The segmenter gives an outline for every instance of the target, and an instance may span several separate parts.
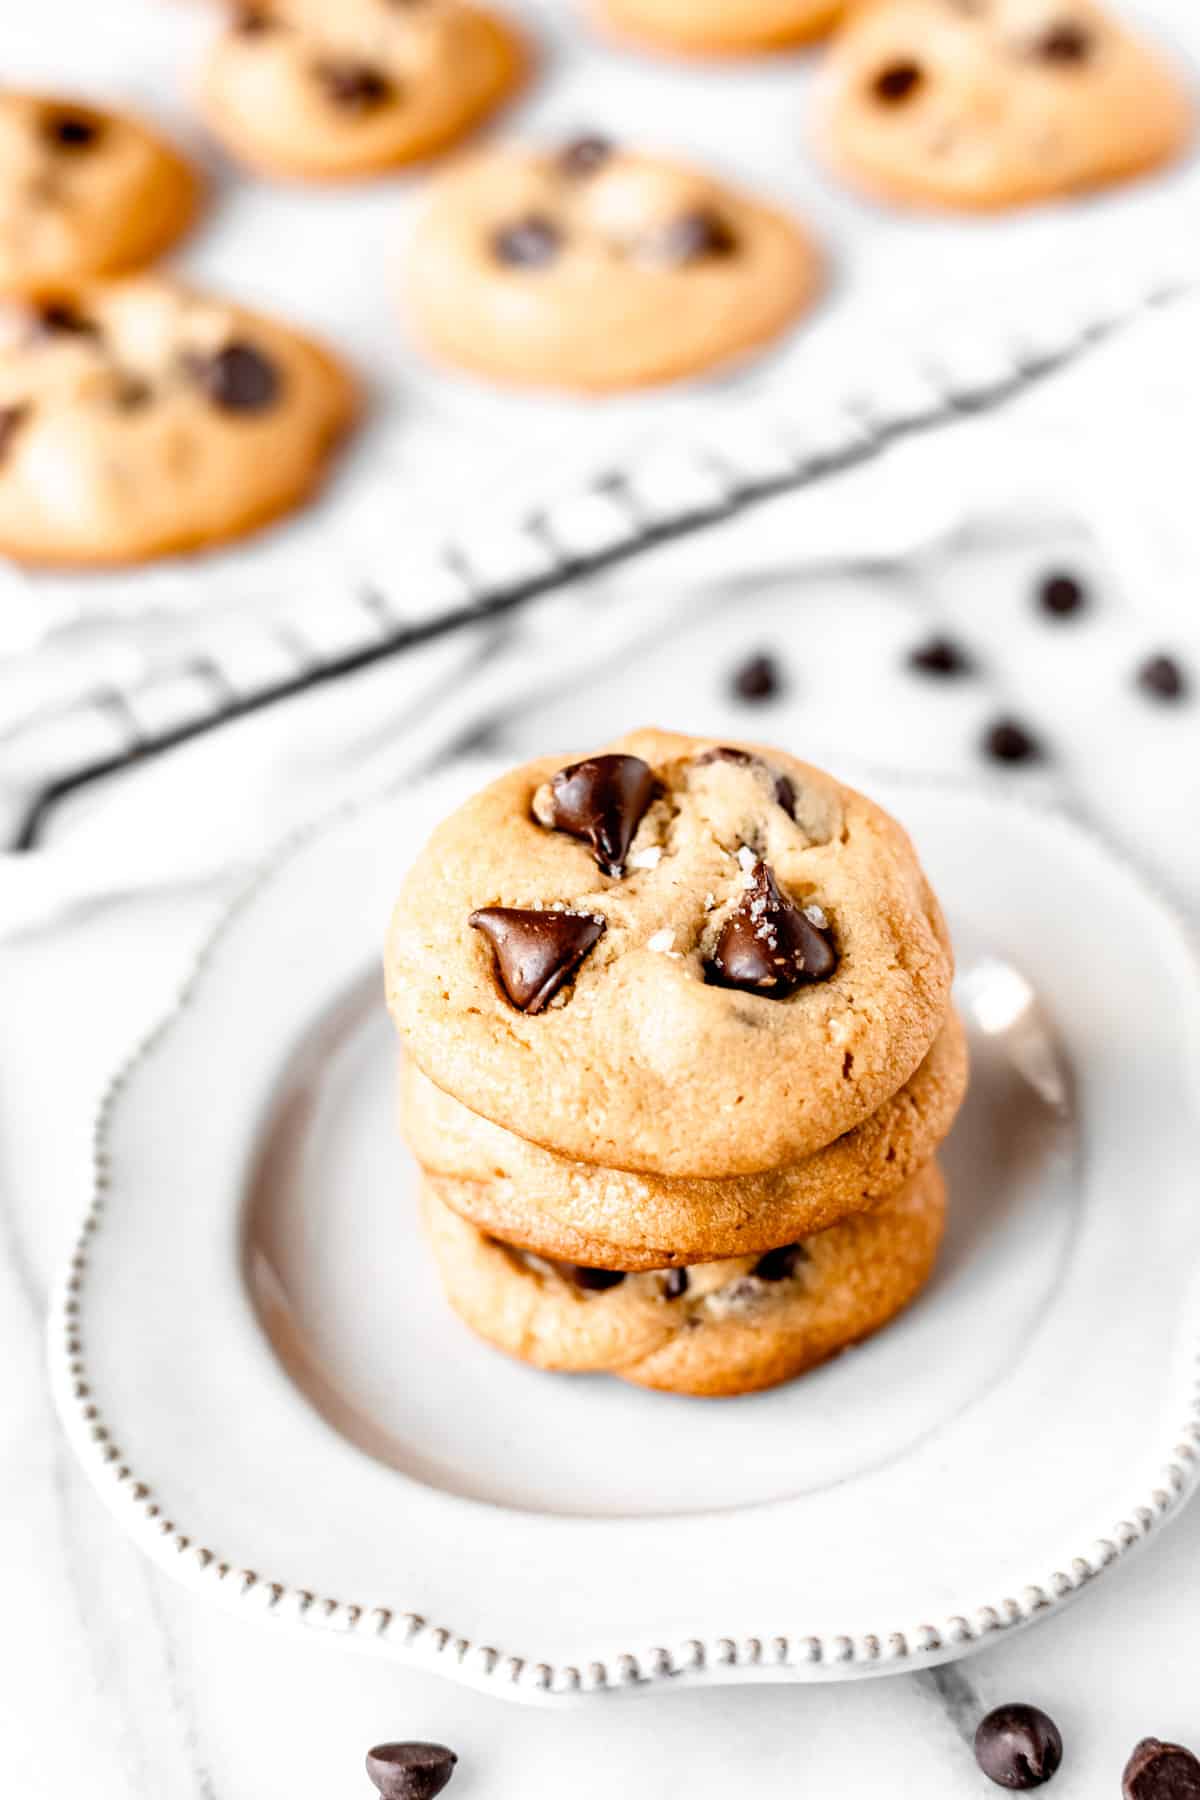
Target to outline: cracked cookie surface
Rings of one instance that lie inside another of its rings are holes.
[[[0,551],[34,563],[119,564],[227,540],[298,504],[318,482],[330,451],[353,419],[356,397],[352,381],[326,352],[282,324],[152,275],[62,287],[38,302],[7,308],[0,338]]]
[[[211,129],[236,156],[270,173],[318,180],[361,177],[434,154],[469,132],[511,93],[526,72],[528,53],[516,29],[498,14],[455,0],[251,0],[235,8],[232,21],[213,49],[204,76],[201,99]]]
[[[576,1160],[672,1176],[738,1176],[797,1163],[858,1125],[908,1081],[944,1026],[953,961],[943,918],[903,829],[871,801],[780,751],[642,730],[602,755],[637,757],[654,773],[654,795],[637,822],[621,875],[605,874],[587,838],[553,825],[554,777],[580,765],[548,757],[509,772],[441,824],[409,872],[393,917],[386,954],[388,1002],[411,1057],[437,1086],[506,1129]],[[538,924],[556,911],[603,921],[603,930],[542,1010],[530,1015],[513,1002],[494,944],[470,921],[492,908],[531,915]],[[733,986],[718,959],[732,920],[753,923],[758,865],[769,867],[787,908],[804,912],[807,930],[833,949],[833,971],[809,979],[792,944],[779,946],[771,911],[761,921],[766,986]],[[786,962],[784,987],[770,985],[774,963]]]
[[[1194,130],[1194,108],[1180,77],[1093,0],[866,0],[838,36],[823,73],[817,111],[820,141],[835,169],[884,198],[950,207],[1001,208],[1105,185],[1159,165],[1180,152]]]
[[[881,1328],[914,1299],[931,1274],[945,1225],[945,1188],[940,1172],[932,1163],[880,1206],[827,1231],[758,1258],[741,1258],[662,1272],[593,1278],[590,1271],[565,1268],[512,1249],[479,1231],[424,1187],[421,1209],[448,1300],[460,1317],[485,1340],[519,1360],[550,1370],[611,1373],[638,1385],[696,1396],[728,1396],[755,1391],[792,1379]]]
[[[640,1175],[561,1158],[482,1118],[438,1088],[405,1057],[399,1077],[402,1132],[432,1192],[485,1233],[546,1256],[594,1268],[653,1269],[767,1251],[780,1243],[820,1232],[887,1199],[924,1167],[949,1131],[965,1092],[968,1068],[965,1031],[953,1010],[930,1051],[909,1082],[859,1126],[800,1164],[760,1174],[709,1180]]]

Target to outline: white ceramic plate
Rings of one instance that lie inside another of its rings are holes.
[[[98,1126],[96,1193],[51,1326],[61,1412],[74,1445],[120,1521],[157,1562],[199,1591],[277,1621],[328,1631],[515,1698],[590,1692],[637,1682],[837,1679],[945,1660],[1055,1607],[1146,1537],[1186,1496],[1197,1475],[1200,1226],[1194,1173],[1200,1118],[1197,972],[1174,919],[1108,852],[1070,823],[970,790],[874,784],[914,832],[955,931],[975,1024],[973,1093],[949,1149],[953,1222],[939,1274],[919,1305],[880,1337],[792,1387],[736,1402],[679,1401],[603,1379],[553,1378],[513,1364],[473,1340],[447,1312],[413,1223],[410,1169],[393,1133],[394,1050],[375,967],[389,905],[408,859],[438,817],[491,770],[474,764],[409,793],[370,802],[294,845],[231,910],[171,1015],[113,1085]]]

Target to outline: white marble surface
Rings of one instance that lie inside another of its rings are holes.
[[[176,1589],[123,1541],[71,1463],[51,1414],[43,1366],[42,1321],[48,1282],[82,1205],[90,1104],[105,1074],[157,1014],[231,878],[227,866],[389,761],[389,728],[401,700],[395,669],[356,681],[349,705],[330,697],[171,758],[62,816],[52,851],[21,868],[0,860],[0,1487],[0,1752],[9,1792],[29,1800],[86,1792],[92,1800],[313,1800],[368,1792],[360,1756],[382,1736],[444,1737],[463,1756],[455,1796],[723,1800],[727,1794],[952,1797],[985,1791],[962,1737],[985,1707],[1006,1698],[1033,1698],[1059,1718],[1069,1755],[1054,1790],[1068,1800],[1115,1798],[1126,1752],[1147,1731],[1200,1744],[1195,1645],[1200,1609],[1200,1508],[1048,1623],[943,1674],[823,1689],[621,1696],[574,1710],[529,1712],[211,1611]],[[1129,669],[1147,649],[1180,648],[1200,676],[1190,434],[1195,408],[1196,319],[1185,310],[1146,329],[1142,348],[1095,364],[1006,417],[973,422],[796,505],[787,527],[802,547],[815,518],[839,506],[848,549],[858,522],[903,516],[942,495],[949,524],[1048,497],[1055,526],[984,550],[924,560],[901,577],[836,576],[755,584],[631,656],[560,688],[540,670],[512,666],[512,708],[497,706],[490,739],[513,754],[597,739],[649,715],[685,729],[758,732],[843,764],[974,770],[978,730],[997,710],[1019,709],[1053,748],[1047,768],[1004,778],[1089,816],[1191,910],[1200,902],[1198,715],[1152,709],[1130,691]],[[100,92],[135,94],[171,113],[176,89],[160,77],[204,11],[160,0],[113,0],[100,27],[94,3],[5,8],[0,34],[12,73],[68,71]],[[795,188],[842,243],[860,293],[920,269],[953,244],[998,267],[1019,253],[1038,259],[1070,226],[1051,214],[989,232],[887,223],[836,197],[799,165]],[[328,308],[367,345],[383,320],[352,257],[320,292],[295,293],[279,250],[298,220],[299,197],[283,196],[243,262],[224,224],[191,252],[194,264],[323,323]],[[1027,596],[1033,572],[1064,556],[1092,571],[1099,603],[1087,624],[1053,630],[1032,622]],[[900,670],[904,648],[933,622],[952,627],[980,658],[979,680],[946,690],[914,681]],[[791,671],[788,697],[748,718],[725,694],[730,661],[761,644],[779,649]],[[606,115],[628,129],[664,92],[664,71],[604,57]],[[444,446],[480,419],[476,393],[423,387],[405,356],[387,379],[411,385],[418,417],[442,416]],[[712,138],[712,76],[686,75],[686,107],[658,135]],[[769,105],[776,150],[791,116],[783,73],[754,75],[739,119]],[[533,114],[574,124],[582,89],[547,88]],[[759,170],[766,139],[722,129],[722,156]],[[652,640],[655,598],[681,577],[680,566],[641,569]],[[563,413],[522,406],[522,430],[553,436],[571,426]],[[428,488],[445,462],[417,468],[413,435],[398,473]],[[229,208],[265,220],[259,190],[235,190]],[[1157,0],[1159,17],[1192,30],[1190,6]],[[1109,214],[1085,208],[1078,230],[1126,217],[1124,199]],[[562,17],[555,24],[563,73],[571,68]],[[384,228],[385,192],[363,201]],[[563,1605],[586,1604],[587,1570]],[[642,411],[615,416],[622,431],[646,423]],[[689,581],[704,574],[703,548],[686,565]]]

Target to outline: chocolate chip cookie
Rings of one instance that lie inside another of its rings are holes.
[[[909,1081],[942,1030],[949,1003],[953,959],[942,915],[904,831],[878,807],[828,775],[780,751],[646,730],[580,761],[546,757],[510,772],[445,820],[411,868],[394,914],[386,954],[388,1001],[412,1059],[436,1085],[504,1128],[571,1159],[668,1176],[738,1176],[796,1164],[860,1124]]]
[[[668,50],[701,55],[736,56],[786,47],[811,40],[829,30],[843,11],[843,0],[595,0],[594,8],[598,21],[625,36]]]
[[[1193,131],[1193,107],[1179,75],[1092,0],[867,0],[850,15],[828,58],[818,113],[820,141],[838,172],[887,199],[962,208],[1000,208],[1109,184],[1161,164],[1180,152]]]
[[[440,1090],[406,1058],[400,1070],[401,1129],[434,1194],[488,1234],[545,1256],[591,1267],[622,1270],[651,1269],[762,1252],[782,1243],[825,1230],[852,1214],[871,1209],[894,1193],[928,1162],[949,1131],[965,1093],[968,1065],[965,1032],[953,1010],[930,1051],[909,1082],[862,1124],[800,1164],[759,1174],[712,1180],[637,1175],[558,1157],[482,1118]]]
[[[466,135],[512,93],[526,72],[529,57],[521,36],[501,15],[456,0],[249,0],[235,8],[231,23],[214,48],[204,75],[201,98],[208,122],[222,143],[241,159],[269,173],[317,180],[361,177],[426,157]]]
[[[135,562],[164,553],[223,542],[295,506],[317,485],[334,445],[353,419],[356,392],[350,379],[325,351],[279,323],[153,275],[60,288],[36,301],[10,306],[0,325],[0,552],[33,563],[97,565]]]
[[[193,222],[202,189],[199,178],[181,154],[136,119],[69,99],[10,90],[0,93],[0,295],[35,295],[64,282],[129,270],[160,256]]]
[[[640,1386],[699,1396],[731,1396],[767,1388],[797,1376],[881,1328],[915,1298],[931,1274],[944,1226],[945,1188],[935,1163],[929,1165],[882,1205],[813,1237],[752,1257],[629,1275],[551,1263],[485,1235],[427,1191],[423,1195],[424,1219],[449,1302],[473,1331],[511,1356],[545,1369],[578,1372],[609,1372]]]
[[[500,381],[588,391],[619,389],[685,377],[739,358],[779,336],[809,308],[820,283],[820,259],[809,236],[794,219],[697,171],[589,136],[548,149],[502,148],[479,155],[441,178],[410,245],[406,287],[409,309],[424,342],[447,361]]]

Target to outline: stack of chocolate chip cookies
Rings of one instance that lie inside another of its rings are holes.
[[[968,1076],[964,1032],[950,1004],[953,958],[943,917],[903,829],[868,799],[783,752],[646,730],[580,762],[543,759],[510,772],[442,823],[411,870],[395,912],[386,953],[389,1004],[405,1045],[400,1084],[403,1129],[421,1166],[425,1223],[451,1304],[480,1335],[517,1358],[553,1370],[610,1372],[645,1386],[701,1396],[746,1393],[792,1378],[884,1325],[918,1293],[934,1267],[947,1201],[935,1155],[959,1108]]]

